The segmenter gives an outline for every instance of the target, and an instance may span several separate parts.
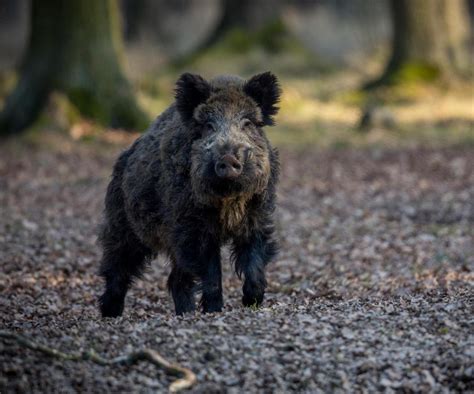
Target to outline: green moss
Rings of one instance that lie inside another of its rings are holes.
[[[236,28],[229,30],[221,40],[217,43],[216,48],[224,52],[237,53],[246,53],[255,48],[259,48],[272,53],[278,53],[287,50],[304,50],[301,45],[289,32],[281,20],[278,19],[268,23],[256,31],[252,31],[240,28]]]
[[[91,92],[90,90],[81,88],[68,89],[67,94],[72,103],[76,106],[78,110],[83,116],[91,119],[103,126],[117,128],[121,128],[129,130],[144,130],[148,125],[149,121],[148,117],[144,114],[131,97],[127,95],[123,97],[119,95],[101,95],[105,97],[100,97],[97,92]]]
[[[431,84],[434,82],[441,80],[442,73],[439,67],[428,63],[418,62],[406,62],[401,64],[394,64],[390,66],[381,77],[373,81],[367,83],[362,87],[366,90],[369,90],[386,86],[390,87],[393,86],[413,86],[417,84]]]
[[[39,115],[29,128],[25,130],[24,135],[28,137],[31,142],[34,138],[31,136],[36,135],[41,139],[42,131],[47,130],[60,133],[67,132],[71,126],[81,121],[82,117],[78,109],[71,102],[66,95],[55,91],[50,96],[44,110],[39,113]]]
[[[432,82],[436,80],[440,77],[440,71],[438,67],[432,65],[421,63],[408,63],[403,65],[397,70],[393,74],[391,78],[393,83],[407,83],[428,82]]]
[[[76,106],[63,94],[56,92],[51,95],[50,100],[50,104],[54,107],[54,111],[56,111],[58,116],[63,117],[67,124],[71,125],[80,121],[82,117],[80,112]]]
[[[107,112],[104,107],[97,98],[97,96],[88,89],[82,88],[72,88],[67,90],[67,95],[73,104],[76,106],[80,113],[86,117],[93,119],[99,123],[107,126],[108,120],[108,116]]]
[[[349,105],[353,106],[351,105],[361,106],[365,104],[368,99],[369,96],[366,91],[360,90],[349,90],[343,92],[335,97],[333,98],[336,100],[342,104]]]
[[[439,334],[444,335],[448,334],[449,332],[449,328],[445,326],[443,327],[442,327],[438,330]]]
[[[246,53],[251,49],[254,44],[253,39],[249,33],[241,29],[233,29],[228,32],[220,46],[222,49],[227,50],[231,52],[242,53]]]
[[[260,30],[255,33],[255,40],[261,47],[270,52],[280,52],[288,48],[293,41],[292,37],[283,23],[280,19],[278,19],[272,22],[271,22],[266,25]]]
[[[17,76],[15,72],[9,71],[8,72],[4,72],[0,73],[0,97],[5,97],[8,93],[12,91],[17,82]]]

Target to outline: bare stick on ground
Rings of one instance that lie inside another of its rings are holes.
[[[175,392],[192,387],[196,382],[196,375],[190,370],[168,361],[157,352],[151,349],[144,349],[132,352],[126,355],[122,355],[109,359],[103,357],[96,353],[93,349],[79,353],[65,353],[58,350],[34,341],[22,335],[4,330],[0,330],[0,338],[14,341],[20,345],[29,349],[38,351],[49,356],[64,360],[75,361],[91,361],[97,364],[105,366],[117,364],[124,364],[131,365],[135,364],[139,361],[144,360],[149,362],[164,370],[168,374],[179,378],[169,386],[170,392]]]

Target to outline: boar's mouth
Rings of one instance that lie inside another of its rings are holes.
[[[224,198],[233,196],[237,196],[245,193],[244,185],[237,180],[219,179],[211,179],[210,185],[209,185],[213,195],[217,197],[221,197]]]
[[[244,179],[234,180],[225,180],[213,178],[206,178],[204,181],[193,183],[193,194],[196,201],[207,206],[221,206],[223,202],[230,199],[235,200],[240,200],[247,201],[254,192],[250,184],[246,183]]]

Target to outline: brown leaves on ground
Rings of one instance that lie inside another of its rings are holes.
[[[294,152],[283,150],[278,219],[282,251],[277,261],[269,267],[269,291],[263,308],[255,310],[240,307],[240,283],[225,263],[225,312],[217,314],[174,317],[165,285],[169,269],[163,257],[154,261],[144,279],[136,283],[127,300],[126,312],[121,319],[100,319],[95,304],[102,285],[96,274],[100,252],[95,242],[105,189],[115,157],[120,149],[99,149],[98,144],[76,142],[64,148],[41,148],[11,142],[0,146],[0,328],[28,334],[65,352],[92,349],[111,358],[143,347],[157,349],[164,357],[194,371],[198,379],[195,391],[321,391],[394,390],[416,391],[473,390],[474,372],[473,304],[474,234],[474,148],[382,150],[378,149]],[[149,365],[106,367],[84,362],[58,361],[5,342],[0,344],[0,392],[164,391],[173,379]]]

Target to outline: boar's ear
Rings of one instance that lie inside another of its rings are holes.
[[[179,78],[176,85],[175,95],[177,107],[184,121],[190,120],[192,118],[194,110],[197,106],[209,98],[211,89],[209,84],[201,76],[184,72]]]
[[[279,101],[281,90],[276,76],[270,72],[267,72],[253,76],[244,86],[244,92],[252,98],[258,104],[262,111],[263,119],[265,125],[274,125],[273,115],[277,113],[279,109],[276,105]]]

